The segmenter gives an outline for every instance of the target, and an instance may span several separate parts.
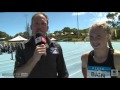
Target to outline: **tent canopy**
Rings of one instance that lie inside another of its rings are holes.
[[[14,38],[9,40],[10,42],[15,41],[13,42],[18,41],[24,41],[28,40],[24,38],[19,35],[18,36]]]
[[[51,38],[52,42],[53,41],[57,40],[55,38]]]

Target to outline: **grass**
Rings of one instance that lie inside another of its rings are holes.
[[[72,38],[73,42],[75,39],[75,41],[78,40],[82,40],[82,38],[77,39],[79,38]]]
[[[120,42],[120,39],[116,39],[118,40],[112,40],[112,42]]]

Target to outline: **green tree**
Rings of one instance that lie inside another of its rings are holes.
[[[118,35],[117,31],[116,31],[119,26],[120,28],[120,16],[118,12],[114,12],[116,13],[108,13],[106,17],[109,19],[111,19],[106,22],[114,29],[116,30],[112,32],[114,33],[112,34],[112,36],[113,34],[112,39],[117,39],[117,37],[116,36]],[[117,35],[114,34],[116,33]],[[117,17],[117,21],[116,19]]]
[[[117,38],[120,39],[120,28],[117,28],[116,32],[117,30]]]
[[[66,32],[70,32],[71,29],[68,27],[66,27],[61,31]]]
[[[9,40],[10,38],[10,37],[6,32],[0,31],[0,38],[5,38],[5,40]]]
[[[117,17],[118,13],[119,12],[114,12],[116,13],[108,13],[106,17],[109,19],[111,19],[106,22],[114,28],[116,28],[118,25],[118,20],[117,22],[115,18]],[[118,16],[118,18],[119,18],[119,17]]]

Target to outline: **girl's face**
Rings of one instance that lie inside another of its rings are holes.
[[[107,47],[108,37],[108,35],[105,30],[101,29],[103,28],[95,27],[97,28],[93,28],[90,32],[90,37],[89,35],[91,46],[95,49],[100,48],[98,49],[102,48]]]
[[[46,17],[44,15],[40,14],[38,15],[37,16],[33,18],[32,25],[31,24],[32,34],[35,35],[37,34],[35,33],[41,32],[45,35],[48,30],[48,26]]]

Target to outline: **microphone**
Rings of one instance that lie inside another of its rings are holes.
[[[42,35],[43,34],[39,32],[39,33],[36,34],[35,43],[37,45],[46,44],[46,38]]]

